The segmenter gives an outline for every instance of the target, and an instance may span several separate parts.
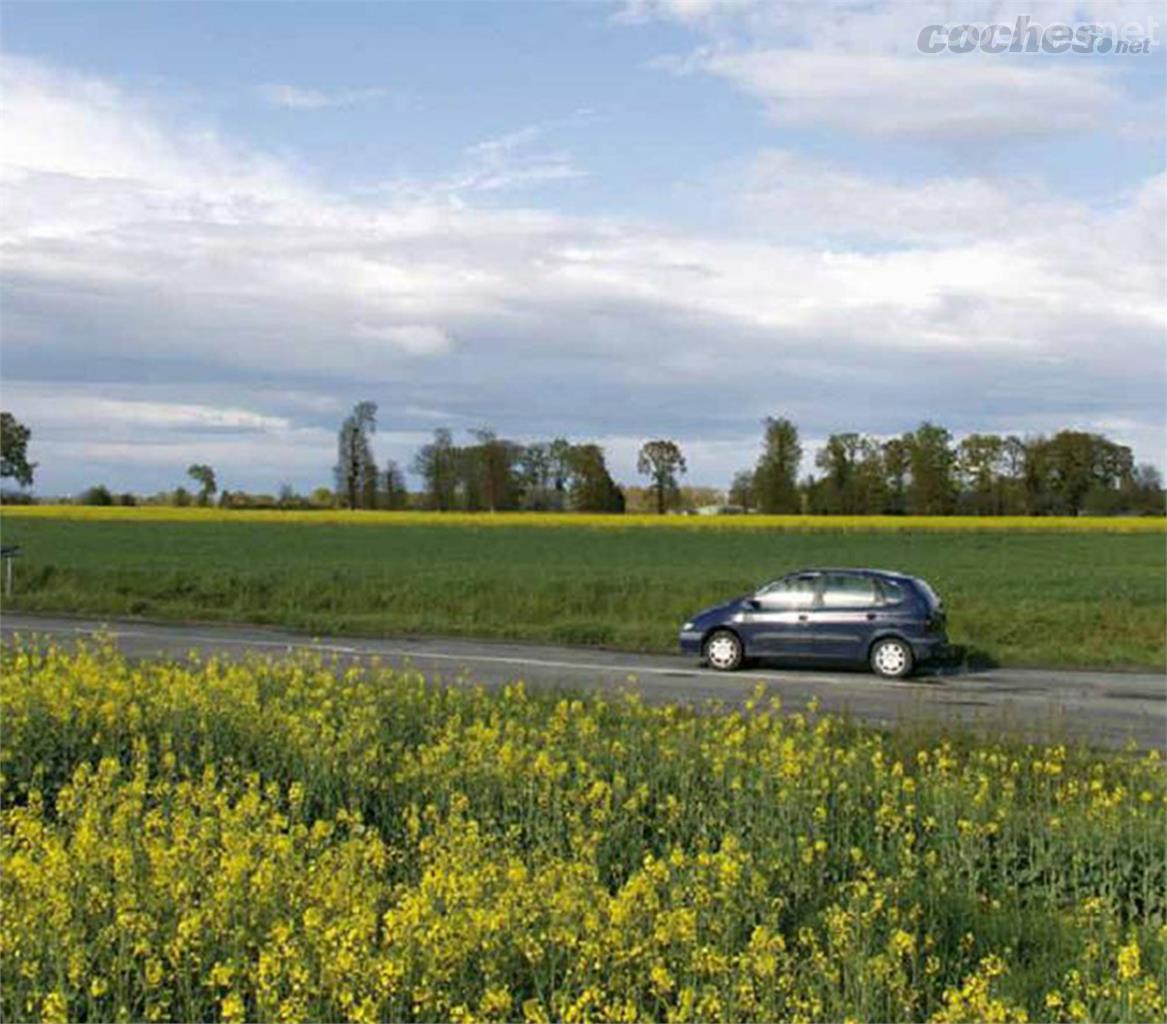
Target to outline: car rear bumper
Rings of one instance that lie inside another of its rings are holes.
[[[915,659],[919,663],[946,659],[951,649],[945,636],[941,636],[911,639],[911,643]]]

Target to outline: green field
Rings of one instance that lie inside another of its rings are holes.
[[[280,624],[317,633],[420,633],[492,637],[649,650],[673,650],[677,627],[693,612],[792,569],[813,564],[891,567],[922,575],[938,588],[950,609],[950,638],[980,660],[1004,664],[1163,667],[1166,549],[1159,533],[876,532],[492,526],[296,524],[227,522],[115,522],[4,517],[4,541],[24,548],[9,609]]]

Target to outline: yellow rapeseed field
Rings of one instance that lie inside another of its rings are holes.
[[[1161,517],[953,516],[858,516],[754,515],[705,516],[632,514],[618,515],[572,513],[489,513],[400,511],[304,510],[236,510],[198,507],[140,506],[13,505],[4,507],[1,515],[15,519],[67,519],[116,522],[224,522],[377,525],[436,525],[490,527],[525,526],[551,528],[564,526],[615,529],[645,527],[696,530],[879,531],[995,531],[1167,533],[1167,520]]]
[[[416,673],[339,667],[316,660],[131,663],[102,647],[65,652],[19,644],[2,651],[2,837],[0,841],[0,1006],[4,1020],[721,1020],[1146,1021],[1163,1019],[1167,935],[1166,792],[1163,764],[1153,753],[1100,758],[1082,750],[862,729],[807,708],[790,715],[761,691],[742,714],[645,707],[632,697],[581,699],[433,685]]]

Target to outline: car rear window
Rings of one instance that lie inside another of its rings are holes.
[[[927,601],[931,610],[939,610],[943,608],[943,604],[939,596],[930,586],[926,581],[918,578],[914,578],[914,582]]]

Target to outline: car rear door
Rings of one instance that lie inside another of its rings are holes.
[[[770,657],[805,657],[813,654],[809,629],[810,613],[815,601],[819,579],[817,574],[805,573],[786,577],[762,589],[743,608],[739,625],[744,636],[747,654]]]
[[[873,577],[860,574],[829,573],[824,575],[820,598],[809,614],[812,653],[817,658],[845,661],[862,661],[866,659],[870,639],[879,627],[882,610],[882,597],[877,582]]]

